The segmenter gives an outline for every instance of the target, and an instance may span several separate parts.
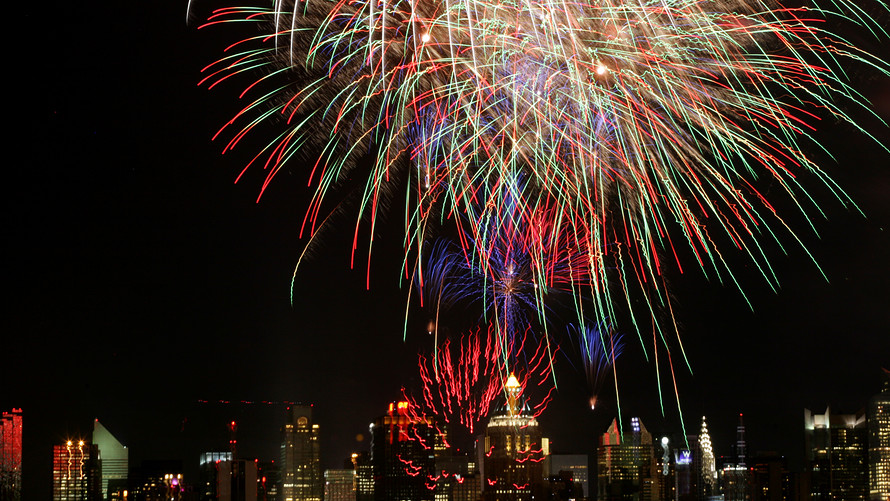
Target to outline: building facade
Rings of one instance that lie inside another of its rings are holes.
[[[885,501],[890,500],[890,371],[884,370],[883,375],[882,390],[870,400],[867,408],[868,434],[869,495],[871,501]]]
[[[283,439],[281,448],[282,482],[282,501],[323,501],[323,477],[320,462],[319,426],[312,421],[312,406],[289,406],[286,411],[286,422],[283,432]]]
[[[816,414],[805,408],[804,418],[805,424],[805,440],[807,468],[811,478],[811,493],[813,501],[863,501],[868,499],[868,469],[867,450],[868,430],[864,413],[850,414],[832,414],[829,408],[823,414]]]
[[[101,471],[101,488],[103,500],[109,500],[109,485],[126,485],[128,474],[128,449],[124,446],[96,419],[94,423],[92,438],[93,443],[98,447],[99,459]]]
[[[428,419],[415,415],[411,410],[408,402],[396,402],[390,404],[386,414],[376,419],[370,426],[371,441],[370,462],[373,484],[373,500],[378,501],[433,501],[436,487],[435,466],[435,451],[436,435],[433,423]]]
[[[485,432],[477,443],[477,452],[481,466],[480,477],[483,501],[524,501],[539,498],[544,489],[544,473],[543,462],[549,455],[549,440],[543,436],[537,421],[520,399],[521,387],[515,376],[511,374],[504,385],[507,401],[502,413],[491,417]]]
[[[649,500],[656,499],[662,490],[660,484],[662,480],[655,458],[652,437],[639,418],[633,417],[631,421],[631,428],[629,432],[621,433],[617,420],[613,420],[605,434],[600,437],[597,453],[597,499],[604,501],[619,500]]]
[[[22,409],[13,409],[8,412],[3,412],[0,416],[0,500],[21,501],[22,475]]]
[[[355,470],[341,469],[329,469],[324,472],[325,481],[324,496],[324,501],[356,501],[356,479]]]
[[[53,450],[53,501],[101,501],[101,476],[98,455],[98,447],[81,439],[72,439],[61,445],[54,445]]]

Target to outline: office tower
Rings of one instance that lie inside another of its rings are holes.
[[[883,370],[883,380],[881,392],[870,399],[867,410],[867,417],[869,434],[868,438],[869,490],[869,496],[872,501],[885,501],[890,500],[890,371]]]
[[[522,389],[517,379],[511,374],[505,383],[506,405],[500,414],[491,417],[484,434],[477,444],[477,452],[481,466],[481,483],[484,501],[527,500],[538,498],[537,494],[543,491],[544,475],[542,462],[549,454],[549,440],[543,436],[537,421],[520,397]]]
[[[97,446],[81,439],[72,439],[61,445],[54,445],[53,450],[53,501],[99,501],[101,497],[101,478]]]
[[[836,500],[851,501],[866,500],[868,496],[868,481],[867,442],[868,430],[864,413],[850,414],[832,414],[828,408],[824,414],[815,414],[806,408],[804,412],[805,426],[805,447],[807,466],[811,476],[811,492],[813,501],[831,501]]]
[[[571,472],[573,481],[580,484],[583,492],[582,497],[590,497],[589,486],[589,457],[585,454],[552,454],[544,461],[547,463],[547,472],[550,477],[559,477],[561,472]]]
[[[376,419],[371,425],[371,452],[370,461],[373,474],[373,498],[377,501],[430,501],[434,500],[435,480],[435,448],[436,435],[433,422],[412,412],[408,402],[390,403],[387,414]]]
[[[284,437],[281,448],[282,488],[283,501],[321,501],[323,496],[323,478],[320,464],[319,431],[319,425],[312,422],[312,406],[289,406],[286,411],[286,422],[283,432]]]
[[[598,482],[597,500],[635,499],[648,500],[655,498],[662,489],[658,484],[663,480],[654,457],[654,448],[651,435],[646,429],[639,418],[633,417],[631,421],[631,431],[622,433],[618,426],[618,422],[614,419],[605,434],[600,437],[597,450]]]
[[[717,494],[719,490],[717,478],[716,464],[711,441],[707,425],[706,417],[702,417],[701,431],[699,437],[699,445],[701,452],[701,479],[700,490],[703,498]]]
[[[126,484],[128,473],[128,449],[124,446],[96,419],[94,425],[92,441],[98,447],[101,470],[101,481],[102,499],[106,501],[109,497],[109,483],[116,485]]]
[[[355,484],[355,470],[343,469],[329,469],[324,472],[325,481],[324,496],[324,501],[356,501]]]
[[[22,463],[22,409],[18,408],[4,413],[0,417],[0,500],[21,501]]]
[[[374,497],[374,474],[369,451],[360,453],[353,453],[351,458],[354,469],[356,473],[356,501],[373,501]]]

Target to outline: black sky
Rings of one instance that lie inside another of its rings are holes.
[[[16,6],[17,29],[26,32],[9,51],[14,73],[6,159],[4,218],[8,299],[0,351],[0,409],[25,408],[25,498],[47,498],[51,444],[71,433],[86,432],[97,417],[131,449],[131,459],[182,457],[196,449],[225,447],[224,422],[239,418],[244,452],[272,460],[282,411],[278,406],[197,404],[196,400],[283,400],[313,403],[322,426],[325,466],[334,467],[350,452],[367,444],[355,440],[403,387],[416,384],[416,349],[427,341],[421,334],[402,344],[406,291],[398,289],[398,255],[388,255],[385,240],[373,262],[371,292],[364,290],[364,269],[349,271],[349,235],[330,232],[298,278],[293,307],[289,297],[291,272],[303,245],[297,235],[306,191],[300,173],[280,176],[258,205],[259,174],[236,185],[232,182],[248,153],[220,156],[223,144],[209,139],[236,109],[232,88],[209,91],[196,87],[200,68],[216,58],[226,37],[185,25],[185,3],[97,2],[85,6],[68,2]],[[827,282],[802,250],[789,244],[787,255],[768,249],[783,288],[774,294],[744,260],[731,257],[753,307],[752,313],[735,288],[705,281],[695,270],[673,277],[680,330],[694,374],[678,368],[680,397],[687,426],[696,430],[701,414],[707,414],[718,453],[728,454],[737,413],[745,413],[751,450],[777,450],[800,462],[803,407],[854,412],[878,389],[879,368],[890,364],[890,155],[844,126],[825,121],[818,134],[839,160],[822,164],[859,205],[865,217],[843,208],[812,183],[827,219],[817,219],[818,239],[794,217],[790,219],[828,278]],[[541,420],[559,452],[588,452],[613,417],[614,403],[592,414],[586,406],[579,375],[562,367],[559,393]],[[655,367],[630,348],[619,369],[623,416],[639,415],[653,432],[675,429],[678,415],[669,392],[662,419],[655,390]],[[890,118],[890,79],[858,76],[856,82],[884,119]],[[890,144],[889,131],[875,120],[863,119],[881,143]],[[889,45],[865,41],[886,55]],[[204,16],[211,6],[198,3],[196,13]]]

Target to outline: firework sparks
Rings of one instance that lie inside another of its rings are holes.
[[[527,394],[526,388],[546,388],[551,378],[551,365],[546,346],[542,343],[532,346],[533,342],[530,329],[514,337],[514,341],[506,345],[501,343],[501,337],[496,335],[497,328],[489,324],[488,332],[484,333],[479,329],[466,334],[457,342],[446,340],[439,346],[435,357],[419,356],[419,367],[422,384],[422,397],[414,399],[403,389],[405,399],[411,403],[411,409],[419,409],[443,422],[460,424],[472,434],[477,424],[487,417],[494,402],[505,395],[505,382],[509,373],[514,379],[520,390],[514,398],[521,399],[536,416],[545,409],[550,400],[552,391],[540,396]],[[511,372],[505,372],[505,367],[509,367]]]

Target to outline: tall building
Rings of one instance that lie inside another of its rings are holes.
[[[703,499],[717,494],[719,490],[717,479],[716,463],[705,415],[702,418],[701,431],[699,437],[699,444],[701,451],[701,482],[700,489]]]
[[[369,452],[364,452],[360,453],[353,453],[351,457],[354,471],[356,472],[356,501],[373,501],[374,497],[374,477],[373,468]]]
[[[502,413],[491,417],[485,432],[476,446],[481,466],[480,478],[484,501],[530,500],[543,491],[544,481],[544,472],[542,463],[549,454],[549,440],[544,437],[537,421],[528,408],[521,400],[521,387],[515,376],[510,374],[504,387],[507,399],[507,403]]]
[[[286,411],[286,421],[283,432],[283,439],[281,448],[282,488],[283,501],[321,501],[323,497],[323,477],[320,464],[319,431],[319,425],[312,422],[312,406],[289,406]]]
[[[737,434],[736,441],[732,447],[734,461],[725,463],[721,471],[722,487],[725,501],[750,501],[752,495],[751,490],[751,480],[750,471],[747,465],[747,455],[746,430],[743,419],[743,414],[740,413],[737,428]]]
[[[813,501],[856,501],[868,499],[868,481],[867,442],[868,430],[864,412],[849,415],[833,414],[827,408],[824,414],[815,414],[806,408],[804,413],[805,427],[805,440],[807,468],[811,476],[811,493]]]
[[[703,483],[703,452],[701,448],[701,439],[695,435],[688,435],[683,443],[678,443],[674,451],[674,490],[676,501],[690,501],[702,499]]]
[[[21,501],[22,475],[22,409],[18,408],[4,413],[0,417],[0,500]]]
[[[371,440],[370,462],[373,478],[373,500],[378,501],[433,501],[436,485],[435,474],[435,446],[437,435],[430,420],[415,415],[411,410],[408,402],[398,402],[389,404],[388,412],[374,421],[370,426]]]
[[[605,434],[601,436],[597,450],[598,484],[597,500],[605,501],[631,499],[640,500],[650,500],[655,498],[662,489],[659,484],[663,479],[655,460],[652,437],[639,418],[633,417],[631,421],[631,431],[622,433],[619,428],[617,420],[613,420]]]
[[[867,410],[867,417],[869,434],[868,439],[869,489],[869,496],[872,501],[885,501],[890,500],[890,371],[883,370],[883,380],[881,392],[870,399]]]
[[[128,474],[128,449],[124,446],[96,419],[94,423],[92,442],[98,447],[101,472],[101,488],[103,500],[109,500],[109,483],[113,485],[126,485]]]
[[[355,474],[355,470],[341,469],[329,469],[324,472],[325,481],[324,496],[324,501],[356,501],[356,494],[355,485],[356,481]]]
[[[98,447],[81,439],[74,439],[53,447],[53,501],[99,501],[101,497],[101,478],[98,457]]]

